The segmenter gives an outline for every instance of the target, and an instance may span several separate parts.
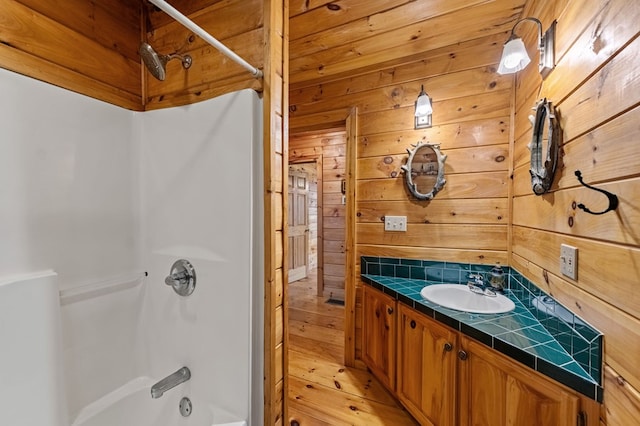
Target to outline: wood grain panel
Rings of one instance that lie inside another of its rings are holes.
[[[407,130],[367,135],[360,137],[358,145],[358,158],[400,154],[405,154],[407,149],[418,142],[439,144],[442,150],[498,144],[508,144],[508,117],[499,117],[490,119],[433,126],[427,129],[415,130]]]
[[[258,92],[264,91],[262,81],[247,76],[243,74],[226,79],[225,82],[219,81],[208,83],[194,87],[187,88],[172,93],[149,97],[145,98],[145,110],[153,110],[185,105],[202,101],[226,94],[245,89],[252,89]]]
[[[623,244],[640,245],[640,230],[637,226],[640,221],[640,211],[637,207],[637,197],[640,192],[640,178],[620,181],[614,183],[598,185],[599,188],[618,195],[619,205],[616,212],[600,216],[594,216],[573,207],[574,203],[582,203],[594,211],[604,211],[608,205],[607,198],[600,193],[582,187],[568,190],[559,191],[540,197],[532,194],[528,196],[515,198],[513,206],[513,224],[560,233]]]
[[[577,84],[587,79],[592,71],[599,68],[608,61],[623,48],[627,51],[626,44],[638,35],[638,28],[637,23],[640,19],[640,6],[637,2],[626,0],[613,0],[603,3],[599,2],[592,10],[589,17],[585,12],[588,5],[583,2],[571,1],[567,12],[558,22],[557,34],[565,33],[562,37],[558,36],[560,44],[555,45],[560,49],[566,49],[565,45],[570,45],[570,49],[566,51],[554,72],[549,75],[540,94],[541,98],[552,94],[558,103],[575,88]],[[608,78],[616,78],[607,71],[607,76],[595,85],[603,84]],[[582,28],[582,25],[587,25],[577,38],[575,28]],[[600,89],[591,93],[604,93],[606,89],[600,85]],[[580,14],[575,20],[570,18],[568,14]],[[562,53],[566,50],[557,50]]]
[[[459,39],[459,34],[464,33],[467,40],[504,32],[510,30],[517,10],[524,3],[519,0],[500,0],[467,9],[464,20],[455,14],[443,15],[430,20],[427,28],[422,22],[395,29],[391,31],[339,46],[335,46],[309,56],[297,57],[293,56],[291,62],[292,82],[310,80],[320,75],[327,76],[338,74],[347,70],[356,70],[377,63],[403,58],[421,51],[425,51],[455,44]],[[321,66],[317,67],[318,62]]]
[[[350,87],[342,87],[340,91],[346,94],[342,96],[331,96],[329,93],[325,94],[325,84],[321,89],[320,95],[314,95],[312,102],[303,102],[298,98],[292,98],[293,110],[289,113],[293,116],[312,114],[352,106],[357,106],[360,114],[404,107],[413,107],[423,85],[432,98],[440,101],[455,98],[495,92],[510,89],[512,79],[501,76],[497,77],[492,67],[483,67],[452,73],[445,74],[429,78],[422,77],[419,81],[410,81],[405,83],[386,86],[379,86],[372,90],[353,92]]]
[[[450,200],[436,198],[428,203],[407,203],[403,201],[358,201],[356,217],[358,223],[382,223],[386,214],[406,216],[408,223],[427,223],[472,224],[476,223],[495,224],[507,224],[508,214],[508,202],[506,198],[467,199],[456,199]]]
[[[92,39],[108,49],[117,51],[127,58],[139,62],[138,45],[141,29],[141,21],[140,17],[141,3],[124,0],[103,0],[98,2],[82,0],[66,0],[63,7],[57,2],[37,0],[19,0],[18,2],[62,25],[74,31]]]
[[[290,35],[290,40],[296,40],[306,35],[316,33],[326,29],[328,21],[333,26],[337,26],[375,13],[382,9],[390,9],[407,2],[409,0],[339,0],[331,2],[331,7],[318,7],[311,9],[307,12],[290,18],[291,25],[292,29]]]
[[[489,250],[457,249],[451,249],[437,248],[429,246],[409,247],[378,245],[358,244],[356,256],[372,256],[419,259],[430,259],[434,260],[467,263],[494,264],[498,261],[503,264],[507,264],[507,251]]]
[[[610,366],[605,365],[604,370],[604,383],[606,407],[604,419],[608,425],[630,425],[635,423],[640,417],[640,393],[635,389],[621,376]]]
[[[356,395],[364,398],[376,400],[389,405],[395,405],[396,403],[389,393],[378,383],[370,380],[370,376],[367,372],[355,369],[346,371],[344,367],[339,365],[332,365],[325,362],[321,362],[318,358],[311,355],[300,353],[296,353],[292,360],[289,367],[290,374],[312,382],[318,383],[327,387],[335,387],[346,393]],[[367,387],[361,386],[361,383],[366,383],[369,382],[371,386]]]
[[[507,227],[498,225],[461,225],[439,224],[412,224],[407,226],[407,232],[384,232],[384,224],[360,223],[357,228],[357,240],[359,244],[375,244],[399,246],[446,248],[455,248],[495,250],[506,250],[507,244]]]
[[[437,194],[438,199],[477,198],[501,198],[507,196],[507,182],[508,178],[504,172],[485,172],[487,173],[459,174],[446,176],[447,182],[442,190]],[[359,200],[373,201],[378,200],[407,200],[409,196],[402,178],[388,179],[361,180],[357,182],[357,189]]]
[[[329,46],[344,44],[347,39],[351,42],[387,32],[399,27],[402,27],[449,13],[484,2],[484,0],[431,0],[428,8],[418,2],[391,2],[378,0],[373,2],[368,2],[367,6],[373,8],[373,13],[367,13],[367,9],[362,7],[354,8],[352,4],[350,10],[345,11],[345,17],[349,19],[345,24],[330,18],[328,26],[324,21],[321,31],[311,33],[306,25],[310,19],[316,18],[314,15],[325,11],[316,11],[296,18],[300,22],[293,22],[294,26],[301,25],[299,37],[292,37],[290,47],[296,56],[309,55],[320,51]]]
[[[478,40],[461,43],[453,47],[425,52],[424,56],[418,60],[402,63],[356,75],[316,84],[300,83],[291,91],[292,104],[306,104],[369,91],[375,88],[387,87],[413,81],[422,81],[436,97],[448,97],[452,94],[439,88],[439,84],[451,82],[445,77],[450,73],[458,76],[470,73],[479,78],[482,84],[471,83],[481,90],[487,90],[506,85],[511,86],[512,79],[497,75],[493,70],[495,65],[495,58],[500,55],[500,49],[494,37],[485,37]],[[457,91],[465,87],[456,87]],[[455,48],[455,53],[450,52]]]
[[[578,272],[578,281],[568,280],[578,287],[596,296],[633,316],[640,317],[640,293],[633,290],[637,285],[637,278],[640,274],[640,248],[604,243],[589,239],[572,237],[540,230],[513,226],[513,253],[522,257],[549,271],[559,271],[559,263],[560,245],[564,243],[577,247],[579,251]]]
[[[290,122],[290,131],[293,133],[297,133],[307,131],[315,131],[329,128],[333,129],[334,128],[344,127],[344,123],[349,113],[350,108],[342,108],[342,109],[330,111],[298,117],[291,117]]]
[[[596,73],[559,106],[562,115],[561,124],[567,141],[588,131],[600,124],[632,107],[636,106],[639,98],[629,95],[640,93],[640,79],[629,75],[629,64],[640,64],[640,38],[636,38],[634,41]],[[570,110],[570,114],[564,112]]]
[[[223,8],[228,2],[228,0],[171,0],[171,5],[185,15],[190,16],[204,9],[209,11],[216,10],[211,7],[217,3],[219,8]],[[154,28],[158,28],[169,23],[173,22],[173,18],[172,18],[154,5],[150,3],[146,3],[149,12],[148,21],[148,25],[150,29]]]
[[[289,8],[290,8],[290,17],[292,17],[310,10],[313,9],[324,6],[332,2],[332,0],[291,0]]]
[[[349,86],[353,85],[354,91],[367,90],[378,85],[383,85],[416,79],[413,75],[421,69],[425,78],[446,73],[481,67],[494,66],[501,53],[500,47],[504,41],[506,34],[492,34],[468,40],[462,40],[454,45],[433,49],[424,49],[418,48],[399,59],[392,59],[360,68],[358,72],[342,71],[326,77],[322,75],[323,70],[318,67],[318,71],[311,69],[305,71],[306,77],[292,83],[291,87],[294,100],[298,90],[307,87],[316,87],[320,89],[326,84],[333,88],[332,81],[341,84],[339,80],[345,80]],[[427,45],[423,40],[417,38],[416,43]],[[362,82],[360,78],[369,78]],[[412,72],[413,67],[418,70]],[[397,74],[399,78],[393,78]]]
[[[445,176],[454,173],[474,173],[481,172],[502,171],[506,172],[508,167],[508,145],[492,145],[494,146],[454,149],[444,151],[442,155],[446,155],[445,168]],[[401,155],[389,155],[382,157],[370,157],[357,160],[358,177],[361,179],[394,178],[398,176],[404,176],[401,166],[405,164],[408,159],[408,154]]]
[[[143,108],[140,96],[132,94],[86,76],[80,73],[25,53],[0,43],[0,66],[6,69],[62,87],[130,110],[139,111]]]
[[[408,425],[414,426],[415,422],[409,417],[398,412],[395,407],[372,401],[345,392],[343,398],[337,399],[328,387],[320,385],[308,386],[306,382],[294,377],[290,377],[289,396],[297,401],[298,409],[307,413],[311,413],[323,422],[331,425],[352,424],[361,424],[383,426],[388,423],[399,426]],[[380,419],[385,419],[383,424]]]
[[[443,101],[433,100],[433,123],[439,125],[499,117],[503,117],[509,114],[509,98],[510,90],[453,99]],[[414,127],[414,106],[401,108],[367,114],[363,114],[360,129],[361,134],[370,134],[410,129]]]
[[[25,53],[62,66],[98,81],[109,85],[133,95],[140,96],[141,90],[139,79],[140,71],[140,62],[128,59],[120,53],[104,46],[98,42],[66,27],[47,17],[23,5],[12,0],[0,0],[0,8],[3,12],[0,16],[0,39],[3,44]]]
[[[582,171],[587,182],[600,182],[616,178],[623,178],[640,174],[640,165],[635,162],[625,160],[632,157],[637,151],[633,141],[640,139],[640,130],[636,124],[640,117],[640,107],[637,107],[566,144],[562,147],[559,177],[556,181],[559,188],[565,188],[579,185],[573,172],[578,169]],[[514,167],[528,166],[531,152],[525,147],[530,141],[530,134],[527,140],[518,140],[515,145]],[[516,191],[514,195],[522,195],[528,193]]]
[[[230,38],[263,27],[263,2],[259,0],[227,0],[217,2],[197,9],[190,16],[194,23],[202,28],[226,46]],[[165,51],[169,53],[177,50],[182,51],[191,51],[208,46],[207,42],[197,36],[177,22],[172,19],[161,25],[152,26],[149,30],[149,35],[154,41],[154,47],[159,51]],[[246,13],[249,9],[253,13]],[[182,13],[186,11],[179,9]]]
[[[214,82],[219,81],[223,84],[228,83],[229,78],[237,78],[243,80],[252,79],[251,74],[239,65],[229,59],[209,44],[195,49],[183,52],[191,55],[193,60],[191,67],[187,70],[183,69],[180,61],[170,61],[167,65],[166,79],[162,81],[151,78],[147,80],[147,93],[150,98],[164,96],[176,92],[184,92],[190,89],[200,90],[209,87]],[[259,28],[248,32],[244,33],[225,40],[225,44],[253,66],[261,69],[264,65],[260,50],[255,48],[262,45],[264,41],[263,29]],[[155,46],[161,40],[154,37],[149,37],[149,42]],[[185,36],[189,30],[183,29]]]

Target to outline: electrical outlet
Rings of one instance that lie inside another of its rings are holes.
[[[407,216],[391,216],[387,215],[384,222],[385,226],[385,231],[400,231],[407,232]]]
[[[562,274],[569,277],[573,279],[577,279],[578,259],[578,248],[570,246],[565,244],[561,244],[560,265],[560,270]]]

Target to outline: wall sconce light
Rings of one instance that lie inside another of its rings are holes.
[[[532,21],[536,23],[538,27],[539,54],[539,71],[544,79],[555,66],[555,32],[556,22],[555,20],[543,35],[542,33],[542,24],[537,18],[528,17],[518,21],[513,27],[509,38],[503,48],[503,52],[498,69],[498,74],[509,74],[517,72],[523,69],[529,64],[530,60],[522,39],[515,35],[515,29],[521,22],[528,21]]]
[[[415,103],[414,126],[415,129],[428,128],[432,127],[432,99],[428,96],[424,90],[423,84],[421,87],[421,91]]]

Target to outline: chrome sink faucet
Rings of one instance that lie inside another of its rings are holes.
[[[151,395],[153,399],[159,398],[167,391],[180,384],[190,379],[191,375],[190,370],[186,367],[182,367],[182,368],[170,375],[156,383],[151,387]]]
[[[473,274],[469,274],[468,278],[474,281],[470,281],[469,283],[481,288],[485,287],[483,275],[479,273],[475,274],[471,273]]]
[[[468,275],[469,282],[468,280],[467,284],[468,288],[474,293],[491,297],[496,297],[496,293],[492,289],[488,288],[485,284],[483,275],[480,273],[474,274],[472,273]]]

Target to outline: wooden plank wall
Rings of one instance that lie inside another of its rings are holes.
[[[289,158],[293,161],[306,158],[322,157],[322,199],[319,208],[322,212],[322,235],[318,236],[322,239],[322,264],[317,265],[321,270],[323,293],[324,297],[344,300],[345,290],[345,207],[342,203],[341,183],[345,176],[346,156],[346,140],[344,131],[327,131],[329,132],[292,134],[290,138],[290,145]]]
[[[163,81],[157,80],[146,71],[142,74],[144,91],[143,100],[146,110],[189,104],[245,88],[251,88],[262,91],[262,81],[252,77],[250,73],[151,4],[147,2],[145,23],[146,29],[146,39],[159,53],[166,54],[177,52],[192,55],[193,63],[189,70],[184,70],[179,60],[170,61],[167,65],[167,78]],[[265,65],[264,47],[265,43],[264,0],[171,0],[172,6],[187,16],[198,25],[255,67],[262,69]]]
[[[317,85],[292,85],[290,100],[293,109],[291,123],[302,127],[315,125],[318,115],[330,117],[332,111],[343,111],[355,105],[359,111],[356,177],[356,259],[361,255],[378,255],[482,263],[507,262],[508,192],[510,152],[508,143],[512,79],[495,74],[502,43],[508,34],[500,33],[465,43],[447,46],[424,53],[421,59]],[[438,143],[448,157],[445,170],[447,182],[445,187],[431,203],[412,200],[405,189],[400,167],[407,159],[406,149],[419,141]],[[422,85],[434,101],[433,128],[422,130],[413,130],[413,105]],[[384,232],[382,218],[387,214],[408,216],[408,233]],[[360,356],[360,288],[358,283],[356,298],[356,328],[353,332],[356,343],[356,357]]]
[[[263,149],[265,189],[264,194],[265,222],[265,283],[264,318],[265,341],[264,354],[265,358],[264,391],[265,402],[264,425],[282,426],[287,409],[285,397],[288,389],[285,374],[288,363],[286,347],[288,347],[285,326],[288,322],[286,285],[288,265],[284,255],[287,251],[287,209],[286,178],[288,171],[288,136],[289,120],[286,112],[288,108],[289,75],[288,36],[288,0],[263,0],[264,14],[264,36],[263,57],[264,61],[263,116]]]
[[[62,3],[39,0],[0,0],[0,67],[22,74],[110,103],[132,110],[142,110],[140,77],[141,67],[137,51],[141,32],[141,5],[138,1],[118,0],[89,1],[85,0],[68,0]]]
[[[640,3],[634,0],[565,0],[554,2],[530,0],[524,16],[538,16],[545,30],[554,19],[558,21],[556,45],[557,67],[543,82],[534,65],[518,74],[515,94],[512,265],[601,330],[605,336],[605,389],[602,423],[610,426],[637,424],[640,414],[640,364],[636,361],[640,350],[640,294],[637,290],[640,282],[640,163],[638,159],[640,132],[638,125],[640,117]],[[536,101],[547,96],[558,108],[564,138],[560,166],[550,193],[537,197],[531,191],[529,173],[529,152],[526,147],[531,137],[531,126],[527,119]],[[595,217],[573,207],[574,203],[583,203],[594,211],[603,210],[607,206],[606,196],[580,186],[573,172],[580,169],[586,182],[617,194],[620,201],[617,211]],[[569,244],[578,248],[578,280],[563,277],[559,270],[560,243]],[[526,46],[535,46],[535,29],[521,25],[522,34],[529,36]]]

